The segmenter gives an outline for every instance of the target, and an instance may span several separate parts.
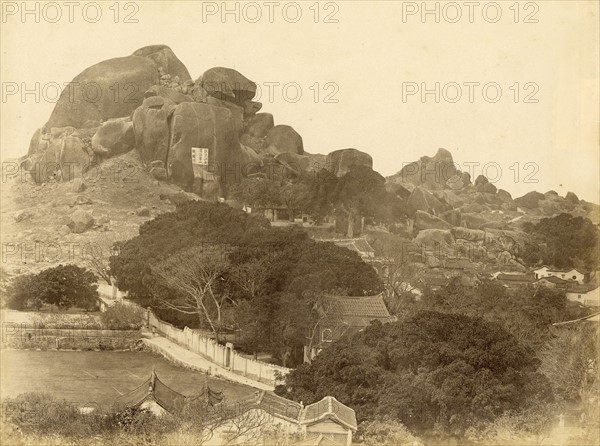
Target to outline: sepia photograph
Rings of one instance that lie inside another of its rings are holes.
[[[17,446],[600,446],[600,3],[595,0],[405,1],[198,1],[0,1],[0,246],[0,445]]]

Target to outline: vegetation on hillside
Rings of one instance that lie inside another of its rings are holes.
[[[111,273],[118,279],[119,288],[144,307],[151,306],[159,317],[176,325],[209,330],[218,338],[221,331],[236,330],[239,336],[236,345],[250,352],[268,351],[287,365],[302,362],[302,348],[308,327],[312,324],[314,304],[326,293],[342,293],[352,295],[369,295],[382,291],[382,284],[372,267],[364,263],[356,253],[329,243],[317,243],[299,228],[271,228],[267,221],[223,204],[203,202],[189,202],[178,207],[175,212],[161,215],[141,226],[139,236],[118,245],[119,255],[110,258]]]
[[[36,274],[27,274],[15,277],[7,288],[6,295],[7,295],[6,306],[11,309],[24,310],[39,309],[46,305],[52,305],[62,309],[68,309],[74,307],[89,310],[97,308],[98,301],[97,284],[97,277],[91,272],[81,267],[72,264],[68,264],[46,269]]]

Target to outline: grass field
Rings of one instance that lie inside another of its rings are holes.
[[[196,395],[201,392],[207,379],[211,389],[223,391],[227,401],[234,401],[252,395],[256,389],[240,384],[226,381],[172,365],[163,358],[150,353],[140,352],[53,351],[10,350],[1,350],[0,399],[11,398],[23,393],[32,392],[40,392],[49,394],[60,400],[83,405],[94,404],[103,408],[110,407],[118,396],[136,388],[149,377],[154,365],[159,379],[173,389],[186,396]]]

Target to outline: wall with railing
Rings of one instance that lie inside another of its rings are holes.
[[[280,383],[280,378],[286,375],[291,369],[267,363],[242,356],[234,350],[233,344],[228,343],[224,346],[218,343],[213,339],[187,327],[182,330],[168,323],[161,320],[148,310],[147,316],[148,325],[173,342],[193,352],[198,354],[216,364],[242,376],[274,386]]]

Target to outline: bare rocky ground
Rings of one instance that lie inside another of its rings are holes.
[[[174,201],[180,200],[199,199],[196,195],[184,192],[178,186],[158,181],[148,174],[136,152],[132,152],[106,160],[95,169],[90,169],[85,178],[66,182],[52,182],[36,185],[25,175],[7,179],[2,185],[1,230],[2,252],[2,266],[5,272],[16,274],[39,270],[65,263],[87,264],[92,257],[107,258],[114,242],[131,238],[137,234],[140,225],[158,215],[175,209]]]

